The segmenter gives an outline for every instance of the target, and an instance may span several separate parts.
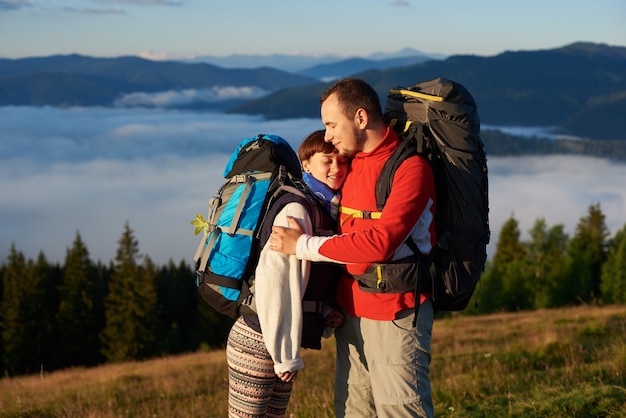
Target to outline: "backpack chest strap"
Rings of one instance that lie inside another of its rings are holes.
[[[339,212],[348,215],[341,220],[341,225],[342,224],[349,220],[354,218],[371,219],[380,219],[383,212],[377,211],[373,211],[354,209],[343,206],[339,206]]]

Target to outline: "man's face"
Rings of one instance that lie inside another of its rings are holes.
[[[358,128],[354,118],[346,116],[335,93],[329,96],[321,105],[321,118],[326,130],[325,137],[325,141],[333,144],[341,156],[349,158],[353,157],[357,152],[361,151],[363,134]]]

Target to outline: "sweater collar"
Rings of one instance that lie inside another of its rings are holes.
[[[356,158],[361,157],[361,158],[370,156],[375,155],[391,153],[397,148],[399,140],[394,130],[387,126],[387,130],[384,137],[376,147],[372,151],[368,152],[360,152],[355,155]]]

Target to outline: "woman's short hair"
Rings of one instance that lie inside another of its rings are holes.
[[[306,161],[315,154],[319,152],[327,154],[333,153],[337,151],[333,145],[329,142],[324,141],[325,134],[325,130],[318,130],[313,132],[306,137],[301,144],[299,148],[299,157],[301,161]]]

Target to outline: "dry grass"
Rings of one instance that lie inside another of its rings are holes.
[[[626,417],[626,306],[595,307],[585,306],[576,308],[490,315],[478,317],[456,316],[437,320],[433,333],[433,357],[431,372],[437,417]],[[100,418],[123,417],[222,417],[226,415],[227,377],[225,352],[218,351],[169,357],[142,362],[106,365],[90,369],[73,369],[0,380],[0,417],[87,417]],[[290,402],[289,413],[295,417],[332,417],[332,393],[334,366],[334,340],[327,340],[321,352],[306,350],[303,354],[307,366],[300,375]]]
[[[107,365],[89,369],[72,369],[35,376],[2,379],[0,386],[0,416],[31,417],[117,417],[122,416],[167,417],[212,416],[201,411],[225,411],[226,403],[220,401],[227,389],[225,352],[219,351],[176,356],[140,362]],[[213,416],[222,416],[220,412]]]

